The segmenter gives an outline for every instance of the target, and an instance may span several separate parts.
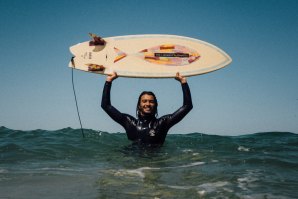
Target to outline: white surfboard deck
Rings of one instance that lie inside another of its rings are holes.
[[[103,38],[107,44],[100,46],[90,46],[88,41],[75,45],[70,47],[70,51],[74,56],[68,67],[84,71],[101,74],[110,74],[114,71],[117,72],[118,76],[127,77],[152,78],[166,78],[175,77],[177,72],[184,76],[191,76],[205,74],[222,68],[230,64],[232,60],[229,55],[217,47],[209,43],[196,39],[187,37],[172,35],[163,35],[152,34],[148,35],[136,35],[120,36]]]

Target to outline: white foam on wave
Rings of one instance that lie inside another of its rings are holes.
[[[163,167],[167,169],[169,168],[171,169],[172,168],[183,168],[192,167],[205,164],[205,162],[195,162],[185,165],[178,166],[168,167]]]
[[[247,148],[243,146],[239,146],[238,148],[238,152],[239,151],[249,152],[250,150],[250,148]]]
[[[182,152],[185,153],[192,153],[193,156],[197,156],[201,153],[195,152],[194,153],[192,149],[191,149],[183,149]]]
[[[165,186],[169,188],[182,190],[195,189],[197,190],[198,195],[202,197],[203,196],[208,193],[210,193],[218,191],[219,188],[221,188],[226,191],[229,192],[233,192],[233,191],[225,187],[231,183],[224,181],[219,181],[217,182],[209,183],[205,183],[200,185],[194,186],[186,186],[168,185],[162,185],[160,186]]]
[[[145,178],[145,171],[148,170],[157,170],[166,169],[183,168],[192,167],[200,165],[205,164],[205,162],[195,162],[185,165],[176,166],[168,167],[159,168],[155,167],[143,167],[135,169],[122,169],[118,170],[113,174],[116,176],[137,176],[141,178]]]
[[[187,153],[193,152],[193,150],[191,149],[183,149],[182,152]]]
[[[145,175],[144,171],[147,170],[158,170],[161,168],[145,167],[140,167],[142,168],[134,169],[121,169],[114,173],[116,174],[113,175],[118,176],[138,176],[142,178],[145,178]]]
[[[258,170],[247,170],[247,173],[243,175],[245,176],[240,177],[237,179],[238,185],[238,187],[245,191],[249,190],[250,187],[254,187],[256,186],[255,182],[259,181],[260,176],[258,175],[260,175]]]
[[[196,188],[196,186],[184,186],[170,185],[162,185],[160,186],[165,186],[169,188],[181,190],[185,190],[192,189]]]
[[[54,168],[46,167],[45,168],[41,168],[36,170],[47,171],[66,171],[77,172],[81,172],[85,170],[79,169],[74,169],[66,168],[58,167],[60,168],[56,168],[52,167]]]
[[[229,184],[229,182],[223,181],[217,181],[219,182],[209,183],[205,183],[198,186],[197,188],[202,189],[206,192],[213,192],[217,190],[217,188],[223,187]]]

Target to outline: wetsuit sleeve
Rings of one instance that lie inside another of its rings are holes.
[[[174,113],[167,116],[167,124],[169,128],[181,121],[191,110],[193,108],[191,96],[190,89],[187,83],[183,83],[182,85],[181,83],[183,94],[183,106],[181,107],[176,111]]]
[[[120,112],[114,107],[111,105],[110,94],[112,83],[110,82],[106,82],[104,86],[102,97],[102,99],[101,106],[106,113],[115,121],[123,126],[126,119],[125,120],[125,115]]]

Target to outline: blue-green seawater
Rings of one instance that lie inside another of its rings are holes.
[[[12,130],[4,127],[0,127],[0,198],[18,198],[22,199],[49,198],[66,198],[135,199],[180,199],[203,198],[277,198],[298,198],[298,134],[285,132],[272,132],[260,133],[238,136],[220,136],[197,133],[185,134],[169,134],[163,147],[156,149],[133,147],[124,133],[110,133],[85,129],[85,138],[82,137],[81,130],[68,128],[54,131],[39,130],[29,131]]]

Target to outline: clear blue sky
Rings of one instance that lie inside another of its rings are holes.
[[[29,0],[0,0],[0,126],[16,129],[26,130],[39,129],[54,130],[66,127],[79,128],[71,82],[71,71],[67,66],[71,56],[69,46],[89,39],[88,33],[92,32],[104,37],[135,34],[171,34],[192,37],[214,44],[228,53],[233,59],[232,64],[225,68],[209,74],[188,78],[192,94],[194,108],[186,118],[170,130],[170,133],[188,133],[197,132],[222,135],[235,135],[269,131],[287,131],[298,133],[298,11],[298,0],[253,0],[247,1],[235,0],[201,1],[197,0],[181,1],[171,0],[167,1],[157,0],[148,1],[134,0],[79,1],[55,0],[51,1]],[[159,116],[171,113],[181,106],[182,102],[181,88],[178,82],[172,79],[141,79],[119,78],[113,83],[112,94],[112,104],[120,110],[134,116],[138,96],[142,90],[150,90],[156,93],[159,103]],[[124,132],[121,126],[112,121],[100,107],[101,93],[105,80],[104,76],[75,71],[75,84],[82,121],[84,128],[114,132]]]

